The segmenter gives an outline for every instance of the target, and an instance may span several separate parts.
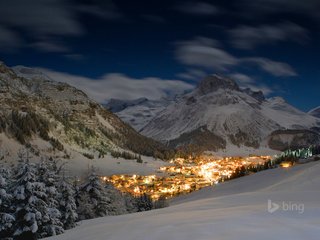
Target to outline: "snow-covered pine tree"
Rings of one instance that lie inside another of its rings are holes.
[[[81,219],[90,219],[90,218],[106,216],[108,214],[108,210],[111,200],[107,195],[106,191],[94,169],[92,169],[87,181],[84,185],[80,187],[81,194],[80,205],[79,203],[78,213]]]
[[[123,214],[128,213],[127,210],[126,201],[124,197],[120,191],[114,187],[111,183],[107,183],[105,187],[106,193],[109,199],[109,203],[107,206],[107,215],[119,215]]]
[[[61,221],[62,214],[58,209],[59,207],[57,186],[60,178],[57,172],[58,167],[56,161],[52,159],[42,159],[37,165],[38,181],[45,184],[47,199],[46,197],[48,219],[45,219],[43,226],[39,226],[38,234],[42,237],[51,236],[60,234],[64,232],[63,225]]]
[[[70,229],[76,226],[76,223],[78,219],[77,208],[76,202],[75,199],[75,192],[73,188],[73,184],[72,186],[66,179],[62,178],[59,184],[59,194],[58,199],[59,205],[59,209],[62,215],[61,218],[62,224],[63,222],[64,229]]]
[[[35,172],[35,166],[29,162],[28,156],[23,162],[21,158],[15,172],[16,172],[15,182],[11,187],[13,194],[13,204],[15,208],[14,214],[16,221],[14,226],[14,230],[13,234],[16,239],[37,239],[37,232],[39,228],[48,217],[47,213],[47,209],[46,198],[47,198],[45,186],[43,183],[38,182]]]
[[[133,213],[138,211],[137,204],[137,198],[136,198],[130,194],[129,193],[125,193],[124,195],[123,193],[123,197],[125,201],[126,209],[127,213]]]
[[[144,193],[144,194],[139,197],[137,201],[137,204],[138,212],[144,211],[148,211],[153,209],[153,203],[151,197]]]
[[[10,172],[9,170],[5,168],[1,168],[0,171],[0,239],[8,239],[12,236],[13,226],[15,219],[12,213],[11,205],[12,203],[12,195],[7,192],[8,188],[7,179],[11,178],[10,177]]]

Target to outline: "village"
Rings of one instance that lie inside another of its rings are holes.
[[[177,195],[189,193],[207,186],[218,184],[232,178],[234,174],[243,169],[253,169],[264,164],[272,159],[270,156],[231,157],[220,158],[212,156],[202,156],[194,159],[190,158],[190,159],[177,158],[171,161],[170,165],[162,167],[157,171],[157,174],[145,176],[137,175],[122,175],[104,176],[100,178],[104,181],[111,182],[119,191],[129,193],[135,196],[140,196],[147,193],[153,200],[157,200],[161,198],[170,198]]]

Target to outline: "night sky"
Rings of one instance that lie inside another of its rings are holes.
[[[238,81],[241,86],[264,91],[267,97],[282,96],[290,103],[305,111],[320,105],[319,95],[320,83],[320,0],[254,0],[204,1],[129,1],[119,0],[115,1],[93,0],[82,1],[60,0],[0,0],[0,60],[10,66],[21,65],[39,68],[48,75],[70,83],[87,91],[90,96],[100,102],[105,102],[109,97],[129,99],[140,97],[157,98],[189,90],[207,74],[217,73],[232,77]]]

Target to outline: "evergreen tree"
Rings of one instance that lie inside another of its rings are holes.
[[[13,225],[15,220],[14,215],[13,217],[11,209],[12,201],[12,195],[8,193],[7,194],[8,186],[6,179],[9,179],[10,175],[9,171],[5,168],[1,168],[0,171],[0,239],[6,239],[12,236]]]
[[[76,226],[76,221],[78,220],[77,207],[75,197],[75,192],[72,185],[64,179],[62,179],[59,184],[60,188],[58,199],[59,203],[59,208],[62,214],[61,218],[62,224],[63,222],[64,229],[70,229]]]
[[[127,213],[127,208],[125,199],[120,191],[115,188],[112,184],[108,183],[107,183],[105,187],[106,193],[108,197],[107,214],[108,215],[119,215]]]
[[[153,203],[151,197],[144,193],[143,195],[138,198],[137,204],[138,212],[146,211],[154,209],[153,208]]]
[[[111,199],[107,196],[106,191],[94,169],[92,169],[87,181],[80,189],[81,194],[80,203],[78,210],[79,215],[81,219],[90,219],[90,218],[106,216],[108,213],[108,209]]]
[[[126,208],[126,212],[129,213],[133,213],[138,211],[137,204],[137,198],[134,197],[130,194],[126,193],[122,195],[124,196],[123,197],[125,202]]]
[[[24,163],[20,161],[16,171],[17,172],[16,179],[17,179],[12,188],[13,190],[13,203],[16,209],[14,213],[16,221],[14,228],[14,234],[15,239],[37,239],[37,232],[40,226],[45,222],[48,217],[47,212],[47,205],[45,201],[47,196],[45,186],[43,183],[37,182],[35,172],[35,168],[33,164],[29,163],[29,159],[27,158]]]
[[[58,197],[57,184],[58,186],[59,177],[57,173],[58,165],[57,167],[57,162],[52,159],[42,159],[37,166],[38,178],[37,180],[45,185],[46,193],[47,197],[46,198],[47,210],[48,218],[43,226],[40,227],[38,232],[40,236],[44,237],[47,236],[51,236],[63,233],[64,232],[63,225],[61,221],[61,212],[57,209],[59,208]]]

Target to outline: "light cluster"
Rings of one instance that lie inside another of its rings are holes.
[[[271,156],[258,156],[242,158],[243,157],[234,157],[216,158],[212,156],[202,156],[195,159],[189,159],[177,158],[171,161],[170,165],[162,167],[157,171],[158,175],[150,175],[146,176],[136,175],[115,175],[108,177],[102,177],[103,180],[111,182],[116,188],[123,192],[127,192],[133,195],[138,196],[145,194],[150,195],[153,200],[159,199],[160,197],[167,198],[197,190],[207,186],[217,184],[231,178],[239,169],[244,168],[255,167],[263,164],[267,161],[271,160]]]

